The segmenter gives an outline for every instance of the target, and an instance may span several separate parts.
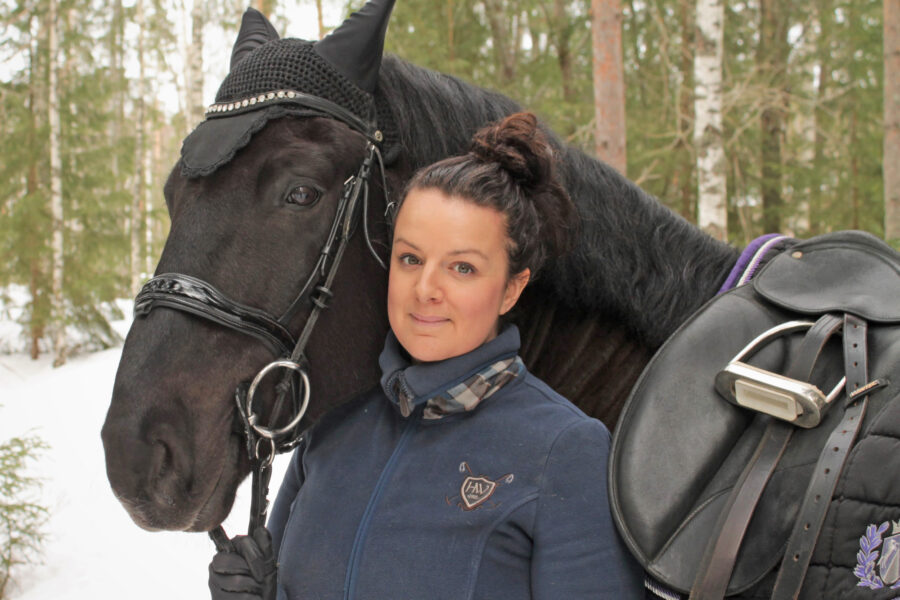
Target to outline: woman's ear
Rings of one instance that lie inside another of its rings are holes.
[[[500,315],[505,314],[514,307],[520,296],[530,280],[530,269],[526,268],[511,277],[507,283],[500,311]]]

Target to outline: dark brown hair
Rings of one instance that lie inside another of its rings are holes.
[[[509,274],[514,275],[528,267],[534,280],[548,257],[561,255],[570,248],[575,226],[575,206],[557,178],[553,150],[532,113],[520,112],[482,128],[474,136],[467,154],[441,160],[416,172],[407,185],[398,204],[397,212],[412,189],[437,189],[449,195],[499,210],[506,218],[508,244]]]

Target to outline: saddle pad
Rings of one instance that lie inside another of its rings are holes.
[[[800,244],[771,260],[754,282],[718,296],[701,308],[662,346],[646,368],[625,405],[613,438],[609,476],[612,512],[624,540],[651,576],[680,592],[689,592],[715,522],[729,493],[760,440],[766,417],[754,419],[755,414],[726,402],[714,391],[714,376],[753,338],[777,324],[834,310],[857,312],[865,317],[895,325],[870,328],[870,378],[887,377],[900,382],[900,328],[896,327],[900,279],[897,253],[873,237],[856,231],[818,237]],[[727,594],[748,590],[780,563],[792,527],[822,445],[843,414],[843,398],[839,398],[817,428],[796,430],[761,499],[740,550]],[[812,379],[823,390],[831,389],[844,370],[839,336],[828,344],[817,364]],[[802,334],[768,344],[748,362],[764,369],[782,373]],[[882,411],[889,393],[872,393],[864,426]],[[849,274],[856,285],[833,284]]]

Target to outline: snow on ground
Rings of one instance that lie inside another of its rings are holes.
[[[50,446],[29,469],[29,474],[43,479],[40,502],[50,509],[42,564],[18,571],[19,585],[12,590],[11,600],[122,600],[195,599],[209,598],[206,569],[215,549],[205,534],[144,531],[137,527],[114,497],[107,482],[100,431],[108,406],[121,347],[74,357],[63,367],[53,369],[50,355],[33,362],[26,354],[0,354],[0,440],[31,434],[39,436]],[[249,512],[249,483],[244,484],[225,527],[228,534],[244,533]],[[18,334],[17,326],[8,314],[0,316],[0,346]],[[287,457],[278,458],[271,488],[275,493],[286,466]],[[124,334],[129,324],[128,320],[114,324]]]

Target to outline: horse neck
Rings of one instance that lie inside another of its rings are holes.
[[[658,347],[691,314],[716,293],[739,256],[736,249],[711,237],[672,211],[607,165],[587,156],[575,149],[568,148],[562,166],[566,186],[579,208],[582,218],[579,240],[573,253],[549,267],[547,279],[554,296],[567,306],[597,314],[604,314],[619,321],[649,347]]]

